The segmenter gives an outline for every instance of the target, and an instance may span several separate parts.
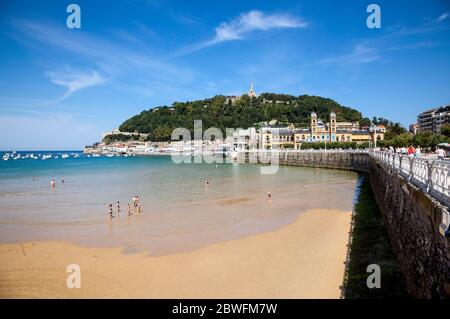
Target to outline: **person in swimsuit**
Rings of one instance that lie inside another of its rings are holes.
[[[140,214],[141,212],[141,207],[139,201],[137,204],[137,213]]]
[[[50,183],[51,187],[54,188],[55,186],[55,181],[53,178]]]
[[[116,204],[117,212],[118,214],[120,211],[120,203],[118,200]]]
[[[113,209],[112,204],[109,204],[108,211],[110,218],[111,220],[113,217]]]
[[[267,199],[270,201],[272,197],[270,192],[268,192],[267,195]]]
[[[133,214],[131,212],[130,203],[128,203],[128,212],[127,210],[128,216],[130,216]]]

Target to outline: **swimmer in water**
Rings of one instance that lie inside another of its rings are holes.
[[[137,213],[140,214],[141,212],[141,207],[139,201],[137,204]]]
[[[112,204],[109,204],[108,211],[110,218],[111,220],[114,216],[113,215],[113,209]]]

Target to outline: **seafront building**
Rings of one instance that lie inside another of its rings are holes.
[[[316,113],[312,111],[310,121],[310,127],[306,128],[296,128],[292,125],[284,127],[263,127],[260,131],[260,143],[263,149],[284,148],[292,148],[299,149],[303,143],[316,142],[358,142],[356,143],[373,142],[383,140],[386,129],[383,125],[373,126],[361,128],[358,122],[337,122],[335,112],[330,112],[329,122],[324,123],[320,118],[318,118]]]
[[[312,111],[310,121],[310,126],[305,128],[297,128],[292,124],[285,126],[277,125],[271,121],[268,126],[263,126],[258,130],[253,127],[245,129],[235,129],[232,136],[227,136],[223,139],[201,141],[144,142],[132,140],[124,142],[114,142],[109,144],[101,143],[85,147],[85,153],[143,154],[159,152],[201,153],[205,151],[209,153],[218,153],[234,151],[245,151],[257,149],[284,149],[289,148],[300,149],[303,143],[318,142],[355,142],[359,143],[370,142],[375,143],[384,139],[385,127],[381,125],[361,128],[358,122],[337,122],[335,113],[331,112],[327,123],[318,118],[316,113]],[[141,137],[140,133],[122,132],[113,129],[114,134],[132,135]],[[103,138],[109,134],[104,134]]]
[[[418,132],[430,132],[439,134],[441,129],[442,125],[450,123],[450,105],[440,107],[427,110],[419,114],[417,117]]]

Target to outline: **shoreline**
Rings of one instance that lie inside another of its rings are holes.
[[[344,271],[351,211],[314,209],[300,214],[293,222],[275,230],[246,237],[212,244],[193,251],[152,257],[146,252],[124,254],[124,248],[91,248],[60,241],[33,242],[13,244],[0,244],[0,298],[153,298],[340,298]],[[81,269],[81,289],[69,289],[66,285],[66,267],[70,264],[79,264]]]

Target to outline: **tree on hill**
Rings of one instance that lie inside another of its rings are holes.
[[[259,123],[275,120],[279,123],[292,123],[298,127],[307,127],[310,123],[310,114],[314,111],[324,122],[328,121],[330,112],[334,110],[338,121],[362,121],[362,114],[354,109],[343,106],[331,99],[316,96],[302,95],[298,97],[284,94],[264,93],[257,97],[251,97],[244,95],[233,104],[225,96],[219,95],[208,99],[184,102],[174,102],[171,107],[167,106],[161,106],[141,112],[125,121],[120,125],[119,129],[124,132],[130,132],[149,133],[149,140],[170,140],[170,132],[177,127],[183,127],[192,131],[194,120],[202,120],[203,128],[216,127],[225,132],[225,128],[246,128],[255,126]]]

